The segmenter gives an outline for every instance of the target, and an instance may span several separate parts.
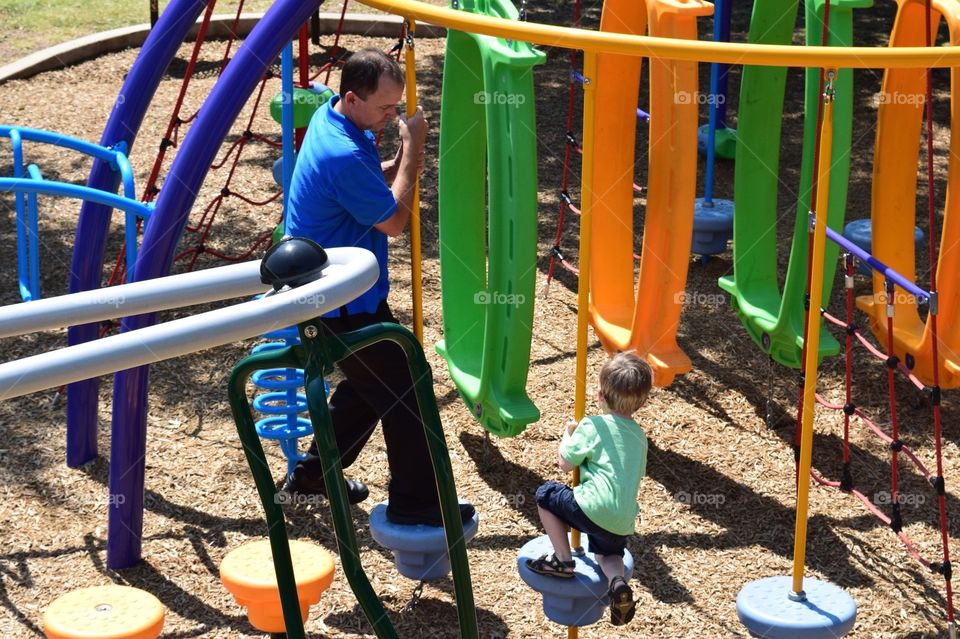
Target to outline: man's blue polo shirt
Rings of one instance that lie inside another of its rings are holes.
[[[384,179],[374,137],[370,131],[362,131],[346,117],[333,108],[340,98],[334,97],[313,115],[296,162],[291,183],[285,227],[285,234],[312,239],[325,248],[350,246],[366,248],[374,254],[380,267],[379,279],[367,292],[346,305],[348,314],[373,313],[387,297],[389,286],[387,267],[387,236],[372,226],[391,218],[398,206]],[[339,317],[339,311],[332,311],[324,317]]]

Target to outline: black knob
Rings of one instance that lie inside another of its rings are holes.
[[[324,249],[318,244],[310,239],[285,236],[267,251],[262,260],[260,268],[261,280],[264,284],[270,284],[277,292],[285,286],[294,288],[318,279],[328,263],[328,258]]]

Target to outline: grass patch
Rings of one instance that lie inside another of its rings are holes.
[[[0,0],[0,66],[47,47],[97,32],[149,22],[149,0]],[[243,4],[243,12],[264,12],[273,4],[273,0],[246,0]],[[216,4],[215,14],[235,14],[240,0],[222,0]],[[340,0],[321,4],[321,11],[333,12],[340,11],[342,4]],[[357,2],[351,2],[348,8],[350,12],[370,13],[375,11]],[[159,4],[161,12],[170,3],[161,0]]]

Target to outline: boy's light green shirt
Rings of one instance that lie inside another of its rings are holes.
[[[646,473],[648,442],[646,435],[636,422],[628,418],[612,414],[584,417],[573,434],[565,438],[560,448],[560,455],[569,463],[580,468],[580,484],[573,489],[577,504],[592,521],[609,532],[620,535],[633,535],[639,510],[637,499],[640,481]]]

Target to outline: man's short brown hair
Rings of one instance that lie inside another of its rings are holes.
[[[600,390],[609,409],[614,412],[626,415],[633,415],[646,401],[652,386],[652,370],[647,362],[632,351],[619,353],[605,363],[600,373],[599,380]]]
[[[342,99],[349,90],[364,100],[377,91],[381,77],[386,77],[403,86],[405,79],[403,71],[396,60],[377,48],[366,48],[358,51],[347,59],[342,68],[340,84],[340,95]]]

